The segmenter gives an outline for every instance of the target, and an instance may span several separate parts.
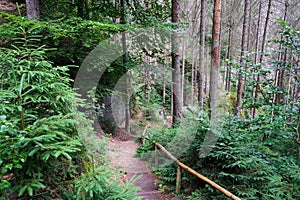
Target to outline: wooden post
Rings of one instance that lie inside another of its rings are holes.
[[[178,164],[177,168],[177,172],[176,183],[176,189],[175,193],[178,194],[179,194],[181,186],[181,168]]]
[[[150,124],[147,124],[144,129],[142,135],[142,145],[146,144],[145,143],[145,134],[147,129],[149,125]]]
[[[157,167],[158,165],[158,148],[155,144],[155,161],[154,166]]]

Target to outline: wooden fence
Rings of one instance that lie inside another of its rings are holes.
[[[157,158],[158,152],[157,154],[158,149],[159,149],[164,152],[167,156],[177,164],[177,168],[176,187],[176,193],[179,193],[181,186],[181,170],[183,169],[189,172],[200,179],[209,184],[221,192],[228,197],[235,200],[240,200],[240,198],[239,198],[227,190],[216,183],[207,178],[181,162],[168,151],[167,150],[165,147],[158,143],[154,141],[153,140],[153,144],[155,145],[155,166],[159,165],[158,164],[158,156]],[[145,136],[146,128],[147,130],[148,125],[147,125],[144,130],[142,136],[142,142],[144,145],[145,139],[150,141],[150,139],[149,138]]]

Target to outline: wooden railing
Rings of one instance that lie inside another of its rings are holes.
[[[181,170],[183,169],[189,172],[200,179],[209,184],[221,192],[228,197],[235,200],[240,200],[240,198],[236,196],[227,190],[216,183],[212,181],[206,177],[199,173],[194,170],[181,162],[166,149],[165,147],[158,143],[154,141],[153,142],[154,146],[155,144],[155,166],[159,165],[158,164],[158,152],[157,154],[158,148],[163,152],[172,160],[177,164],[177,168],[176,187],[176,193],[179,193],[181,186]],[[145,135],[146,130],[148,126],[149,125],[147,125],[144,130],[142,136],[142,144],[144,144],[145,140],[145,139],[150,141],[150,139],[146,136]]]

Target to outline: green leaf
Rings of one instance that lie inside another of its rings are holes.
[[[23,74],[21,78],[19,90],[19,95],[21,96],[23,88],[24,81],[26,74]]]
[[[28,156],[32,157],[32,156],[40,150],[38,149],[40,148],[36,147],[30,151],[28,155]]]
[[[18,195],[19,197],[23,195],[27,188],[26,184],[25,186],[22,187],[19,191]]]
[[[27,186],[27,191],[29,195],[29,196],[33,196],[33,188],[29,186],[28,188]]]

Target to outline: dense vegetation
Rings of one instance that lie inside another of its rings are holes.
[[[119,172],[111,171],[106,153],[106,134],[114,135],[114,130],[124,122],[127,132],[140,133],[146,125],[150,125],[145,134],[151,139],[139,147],[137,153],[141,159],[153,162],[153,141],[161,143],[181,161],[224,187],[243,199],[300,199],[300,82],[299,78],[300,36],[297,14],[298,2],[249,1],[229,0],[222,6],[222,20],[208,20],[216,15],[214,7],[221,0],[184,2],[173,1],[90,1],[86,0],[64,1],[34,1],[40,3],[38,16],[29,14],[29,6],[23,6],[24,1],[8,1],[21,3],[8,14],[0,11],[0,199],[138,199],[133,183],[119,181]],[[116,44],[112,42],[120,39],[124,53],[110,64],[102,57],[95,59],[108,65],[96,87],[88,91],[93,102],[89,102],[79,90],[73,86],[79,67],[96,47],[106,41],[106,55],[114,51]],[[224,195],[186,172],[183,172],[183,184],[179,196],[184,199],[225,199]],[[160,189],[172,192],[176,178],[176,165],[160,153],[159,166],[152,170],[160,176]],[[125,99],[118,108],[120,121],[116,122],[112,117],[111,99],[118,95]],[[156,27],[154,38],[136,28]],[[222,23],[222,37],[214,37],[211,32],[221,33],[214,27],[217,22]],[[283,17],[276,19],[270,15],[272,6],[275,13]],[[91,117],[80,109],[91,111],[96,120],[92,121]],[[102,130],[93,128],[95,121],[100,123]],[[221,44],[221,48],[211,50],[212,44]],[[120,92],[115,87],[120,85],[126,87]],[[222,77],[218,84],[211,77],[217,78]],[[168,45],[156,46],[157,41]],[[160,30],[165,30],[168,34],[160,34]]]
[[[92,136],[91,122],[87,121],[84,115],[74,111],[73,105],[83,103],[71,89],[72,81],[69,73],[70,67],[54,65],[51,59],[55,60],[60,55],[71,57],[72,52],[67,55],[60,52],[62,51],[67,53],[63,46],[59,44],[62,38],[76,39],[71,34],[62,35],[60,24],[56,24],[33,22],[17,17],[1,14],[2,20],[7,21],[0,27],[3,46],[0,51],[1,62],[0,67],[1,87],[0,92],[1,102],[0,159],[1,172],[0,193],[0,199],[15,199],[19,198],[50,199],[58,198],[69,199],[138,199],[135,194],[136,188],[132,187],[131,183],[123,183],[111,178],[116,173],[108,169],[104,145],[105,140]],[[76,124],[80,124],[81,128],[80,135]],[[62,48],[58,50],[49,49],[57,46]],[[98,41],[103,36],[99,36]],[[86,150],[86,146],[91,147]]]
[[[228,113],[220,114],[218,124],[211,125],[208,116],[202,112],[188,112],[181,129],[163,129],[159,131],[147,131],[150,141],[146,141],[145,145],[140,146],[137,153],[143,158],[148,158],[154,151],[153,141],[159,142],[163,145],[170,145],[169,149],[174,155],[178,155],[178,146],[189,137],[195,137],[188,149],[178,158],[183,162],[197,171],[224,186],[231,191],[235,191],[238,196],[245,199],[299,199],[300,190],[299,143],[299,116],[300,102],[282,88],[275,87],[273,79],[266,78],[261,84],[261,92],[263,96],[259,102],[253,103],[249,93],[243,100],[245,118],[237,117]],[[250,88],[255,87],[255,81],[252,75],[253,71],[265,77],[270,77],[271,70],[287,69],[298,82],[298,66],[294,63],[284,62],[276,59],[277,52],[269,52],[268,61],[259,65],[254,65],[252,60],[248,58],[251,73],[246,74],[247,78],[246,86]],[[192,191],[200,186],[188,199],[223,199],[223,196],[188,173],[184,173],[186,191]],[[290,51],[296,56],[299,56],[299,31],[291,28],[283,20],[277,20],[281,25],[280,32],[282,36],[280,40],[276,39],[269,41],[273,43],[279,43]],[[173,164],[163,164],[163,160],[161,166],[153,170],[159,174],[166,183],[175,183],[177,166]],[[205,134],[214,129],[218,128],[213,134],[218,134],[218,141],[213,148],[205,157],[201,156]],[[260,111],[258,116],[251,120],[247,110],[254,107]],[[275,105],[274,97],[279,94],[285,95],[286,101]],[[230,61],[233,67],[241,67],[234,61]],[[270,64],[271,69],[262,67]],[[229,99],[224,102],[228,106]],[[194,131],[189,127],[195,127]]]

